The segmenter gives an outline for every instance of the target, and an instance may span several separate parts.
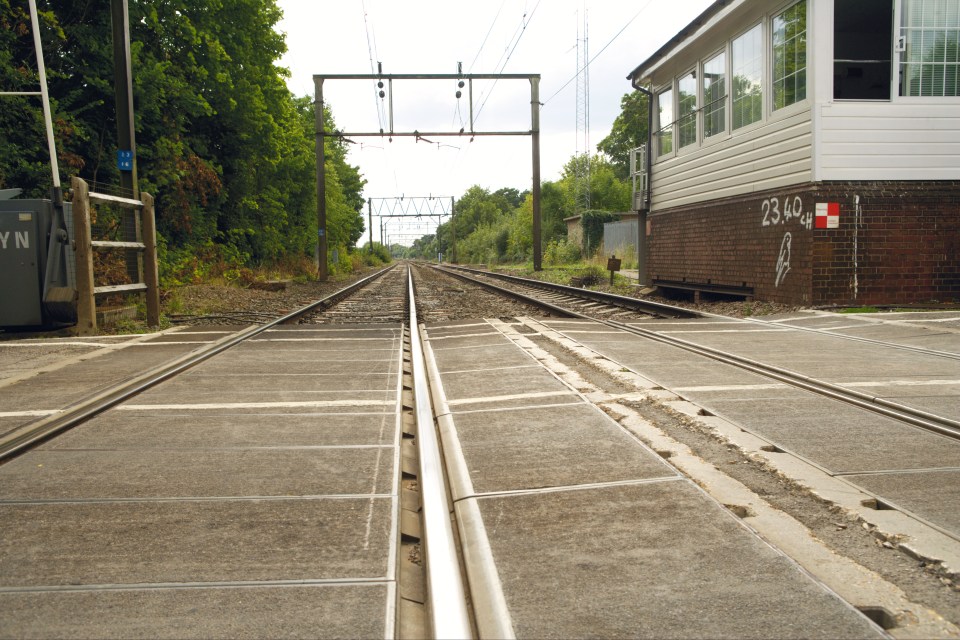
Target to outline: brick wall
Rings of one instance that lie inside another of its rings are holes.
[[[654,279],[734,287],[753,287],[755,299],[805,305],[896,304],[960,299],[960,181],[942,182],[840,182],[807,184],[655,212],[650,215],[649,274]],[[839,228],[815,229],[816,203],[839,203]]]

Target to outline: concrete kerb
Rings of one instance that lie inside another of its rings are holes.
[[[736,446],[744,455],[759,460],[778,474],[806,488],[819,498],[855,515],[858,521],[866,525],[874,536],[899,548],[912,557],[933,564],[939,564],[944,574],[952,578],[960,577],[960,542],[920,519],[902,511],[893,509],[875,509],[865,505],[878,498],[843,478],[831,475],[827,470],[797,454],[780,448],[747,428],[715,415],[707,416],[701,415],[702,407],[685,400],[665,403],[670,407],[708,426],[722,439]],[[775,451],[770,451],[771,446],[777,447]]]

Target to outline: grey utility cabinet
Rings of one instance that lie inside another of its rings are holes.
[[[40,326],[48,323],[43,306],[43,298],[47,253],[48,236],[53,218],[53,206],[50,200],[14,199],[0,199],[0,327]],[[72,251],[68,251],[66,269],[69,286],[75,286],[75,270]],[[65,204],[68,232],[72,232],[70,217],[69,204]]]

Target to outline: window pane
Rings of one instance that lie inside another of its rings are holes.
[[[960,3],[955,0],[903,0],[901,32],[905,41],[905,49],[900,58],[900,69],[903,80],[900,89],[900,94],[906,96],[956,96],[956,80],[960,66],[960,32],[957,28],[957,23],[960,19]]]
[[[658,112],[659,116],[658,147],[658,155],[663,155],[671,153],[673,149],[673,108],[672,89],[668,89],[658,94]]]
[[[806,0],[801,0],[773,19],[774,31],[783,33],[781,38],[774,38],[773,52],[774,58],[773,76],[774,96],[774,110],[789,106],[806,99]]]
[[[705,63],[703,76],[704,124],[704,138],[721,133],[725,130],[726,80],[725,74],[726,70],[725,53],[721,53]]]
[[[697,142],[697,124],[696,117],[697,107],[696,82],[693,72],[679,79],[678,84],[678,110],[677,114],[679,149]]]
[[[732,52],[732,90],[733,126],[734,130],[758,121],[762,118],[762,91],[761,87],[762,69],[762,27],[758,25],[733,41]]]

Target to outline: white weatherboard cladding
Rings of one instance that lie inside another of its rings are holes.
[[[752,193],[812,181],[812,124],[810,108],[795,109],[787,117],[779,117],[752,128],[741,130],[721,141],[705,145],[693,151],[656,162],[652,169],[652,210],[658,210],[721,198]]]
[[[818,134],[817,180],[960,180],[960,105],[955,99],[948,102],[929,102],[918,100],[903,100],[895,102],[833,102],[818,105]]]

